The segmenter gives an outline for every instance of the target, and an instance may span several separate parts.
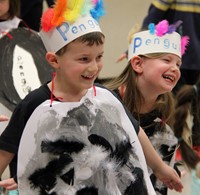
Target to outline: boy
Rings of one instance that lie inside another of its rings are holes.
[[[135,119],[134,120],[114,94],[99,85],[94,86],[94,81],[97,77],[102,67],[104,37],[97,22],[93,17],[101,15],[102,1],[94,1],[92,9],[87,0],[82,4],[73,0],[68,4],[64,1],[57,1],[54,9],[50,9],[43,15],[41,37],[47,50],[46,59],[56,72],[52,80],[29,94],[17,107],[8,126],[0,137],[0,175],[16,153],[18,156],[18,182],[20,195],[35,194],[98,194],[102,195],[109,194],[118,195],[122,194],[155,195],[155,192],[150,181],[147,170],[146,163],[142,149],[144,150],[147,162],[158,178],[162,180],[169,188],[181,191],[182,187],[180,180],[174,171],[162,162],[151,145],[149,141]],[[0,184],[5,186],[5,181]]]

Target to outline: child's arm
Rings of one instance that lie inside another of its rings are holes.
[[[8,190],[14,190],[18,188],[18,186],[14,179],[15,178],[10,178],[8,179],[7,179],[0,181],[0,187],[2,187]]]
[[[148,165],[153,171],[157,178],[159,178],[169,189],[173,189],[181,193],[183,186],[179,177],[175,170],[163,162],[162,160],[153,147],[147,136],[141,127],[138,136],[139,139],[142,146],[145,157]]]
[[[0,176],[2,175],[8,165],[12,160],[13,159],[15,154],[11,153],[1,150],[0,151]],[[0,181],[0,187],[4,187],[4,188],[12,190],[12,189],[16,189],[17,188],[17,184],[15,182],[13,178],[11,178],[7,180]]]
[[[7,151],[0,150],[0,176],[1,176],[8,165],[14,157],[15,154],[7,152]]]
[[[0,115],[0,122],[7,121],[10,119],[6,116],[2,115]]]

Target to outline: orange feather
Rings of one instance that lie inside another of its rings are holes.
[[[64,20],[64,15],[63,17],[65,10],[66,12],[67,4],[67,0],[57,0],[57,1],[54,8],[54,15],[51,22],[53,26],[58,26],[62,23],[63,23],[65,19]]]

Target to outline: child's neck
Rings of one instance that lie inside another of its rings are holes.
[[[154,94],[149,93],[145,93],[145,89],[144,91],[141,91],[142,97],[143,95],[143,101],[141,106],[140,104],[140,113],[146,113],[151,112],[154,108],[155,104],[157,100],[157,98],[158,96]]]
[[[64,88],[66,89],[63,90],[62,88],[55,84],[54,85],[53,90],[52,87],[52,83],[51,81],[48,85],[49,88],[51,92],[56,98],[64,102],[79,102],[82,98],[87,92],[89,90],[82,90],[76,91]]]
[[[146,100],[142,105],[140,109],[140,114],[152,112],[151,111],[154,109],[155,101],[150,102],[150,101],[147,102]]]
[[[143,90],[141,93],[144,98],[144,101],[140,107],[139,112],[140,114],[147,113],[151,112],[154,108],[156,100],[157,100],[157,96],[149,94],[150,93],[146,94],[145,94]],[[122,86],[118,88],[120,94],[123,100],[125,92],[126,88],[125,84],[124,86],[123,84]]]
[[[9,17],[11,16],[8,14],[4,15],[0,17],[0,22],[6,21],[10,19]]]

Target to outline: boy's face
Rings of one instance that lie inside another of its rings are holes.
[[[9,18],[9,12],[8,14],[9,8],[9,0],[0,0],[0,20],[7,20],[8,16]]]
[[[102,59],[104,51],[104,46],[102,45],[98,45],[94,44],[93,46],[89,46],[85,43],[80,42],[78,41],[74,41],[76,42],[71,42],[67,47],[65,53],[61,56],[56,55],[57,59],[57,76],[61,76],[60,77],[64,83],[65,81],[65,87],[67,87],[75,91],[78,90],[82,90],[91,88],[93,86],[94,82],[102,68],[103,64],[102,63]]]

